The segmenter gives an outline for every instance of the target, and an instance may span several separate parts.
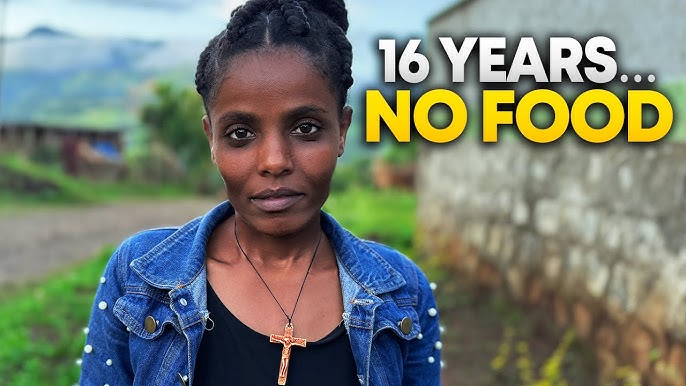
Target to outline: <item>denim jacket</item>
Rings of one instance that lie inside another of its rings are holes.
[[[234,210],[228,202],[224,202],[203,216],[179,228],[168,228],[145,231],[130,237],[116,250],[107,265],[96,294],[88,328],[82,361],[81,385],[86,386],[145,386],[192,385],[195,360],[204,330],[213,326],[206,304],[206,281],[205,248],[213,229],[222,221],[233,214]],[[438,316],[432,292],[424,275],[410,260],[395,250],[377,243],[360,240],[343,228],[329,215],[321,212],[322,228],[331,242],[337,257],[344,309],[343,318],[356,364],[358,378],[361,385],[439,385],[441,347]]]

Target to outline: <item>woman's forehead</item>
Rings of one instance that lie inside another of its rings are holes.
[[[249,69],[267,63],[287,63],[291,66],[296,65],[306,69],[310,72],[316,73],[322,75],[315,64],[311,54],[307,51],[301,48],[293,46],[281,46],[277,47],[269,46],[265,46],[238,54],[233,58],[231,58],[224,70],[223,78],[225,79],[233,75],[232,72],[239,72],[243,69]]]
[[[303,57],[298,50],[279,50],[260,51],[243,54],[235,58],[227,69],[217,91],[213,105],[221,111],[230,105],[234,108],[240,106],[247,108],[249,104],[263,108],[281,106],[286,104],[301,105],[310,105],[314,103],[326,106],[326,110],[335,109],[338,104],[336,96],[330,86],[328,79],[313,65],[308,57]]]

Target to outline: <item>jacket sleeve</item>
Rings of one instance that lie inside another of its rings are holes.
[[[419,336],[411,341],[404,366],[402,385],[407,386],[436,386],[440,385],[441,357],[442,344],[440,340],[440,332],[439,317],[434,297],[430,286],[424,274],[418,268],[414,266],[418,280],[417,282],[418,298],[417,311],[421,328],[421,332]]]
[[[131,385],[133,381],[133,373],[129,353],[129,334],[125,327],[113,313],[114,304],[123,294],[123,286],[128,270],[128,262],[126,256],[127,246],[125,242],[112,255],[105,269],[95,296],[90,318],[86,333],[86,340],[82,356],[80,386]]]

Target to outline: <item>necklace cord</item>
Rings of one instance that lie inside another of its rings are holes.
[[[241,245],[237,233],[237,222],[234,217],[234,235],[238,248],[256,273],[271,295],[288,321],[288,325],[292,325],[292,319],[294,315],[306,281],[309,274],[321,242],[323,232],[320,232],[319,238],[315,248],[310,262],[297,297],[293,310],[289,318],[288,315],[257,269]]]

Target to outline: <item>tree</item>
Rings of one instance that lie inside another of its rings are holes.
[[[161,142],[174,151],[190,173],[206,170],[211,161],[207,139],[204,135],[201,120],[204,113],[204,108],[200,97],[192,88],[178,88],[169,83],[158,83],[155,87],[155,98],[143,106],[141,112],[141,120],[151,130],[152,138]]]

